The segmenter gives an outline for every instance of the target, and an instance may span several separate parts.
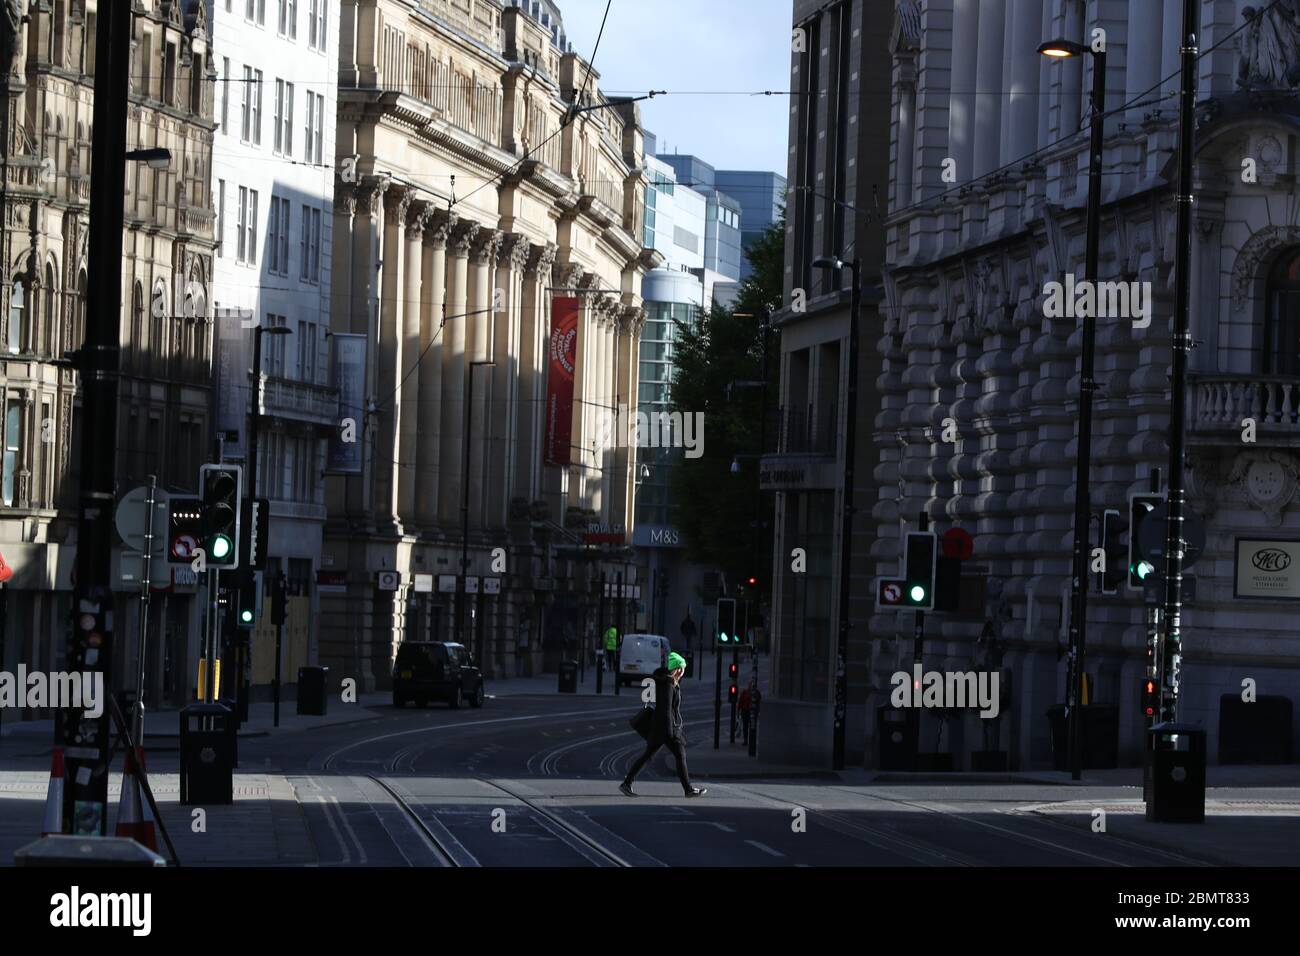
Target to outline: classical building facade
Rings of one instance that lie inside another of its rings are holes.
[[[1060,37],[1090,44],[1102,35],[1108,52],[1100,278],[1149,289],[1150,315],[1098,317],[1091,508],[1126,511],[1129,494],[1149,490],[1155,468],[1167,473],[1177,145],[1177,99],[1182,3],[1151,0],[907,0],[897,3],[892,44],[893,81],[886,296],[879,385],[884,408],[874,427],[880,489],[874,508],[877,574],[897,572],[900,536],[923,510],[936,528],[959,525],[975,536],[970,572],[989,581],[987,612],[972,621],[941,615],[927,620],[926,670],[1004,669],[1002,719],[994,726],[973,717],[948,721],[942,736],[959,767],[970,750],[1006,749],[1015,767],[1042,766],[1052,758],[1046,710],[1063,700],[1081,335],[1078,320],[1045,308],[1046,284],[1084,273],[1091,56],[1054,63],[1036,53],[1041,41]],[[1195,568],[1196,597],[1184,615],[1184,670],[1180,718],[1206,728],[1211,762],[1247,679],[1264,695],[1300,700],[1299,649],[1291,602],[1300,596],[1285,577],[1250,563],[1259,552],[1288,550],[1300,534],[1294,505],[1300,462],[1294,451],[1300,378],[1296,285],[1300,272],[1300,208],[1295,201],[1299,27],[1287,3],[1262,13],[1241,3],[1202,4],[1193,229],[1187,476],[1191,507],[1206,519],[1207,543]],[[1089,596],[1088,672],[1094,682],[1093,703],[1117,708],[1119,760],[1135,763],[1142,751],[1141,681],[1145,674],[1146,629],[1140,592]],[[911,614],[872,617],[873,703],[888,700],[888,674],[912,662]],[[1250,731],[1271,742],[1295,728],[1285,702]],[[921,738],[932,742],[941,728],[925,715]]]
[[[603,525],[596,537],[624,545],[630,539],[636,450],[608,440],[602,413],[637,395],[641,276],[657,259],[642,247],[645,184],[639,116],[633,104],[608,104],[598,91],[599,76],[568,49],[553,5],[504,6],[494,0],[355,0],[342,7],[333,251],[332,331],[365,336],[365,407],[352,410],[364,439],[362,472],[329,479],[323,567],[336,576],[338,591],[322,597],[321,661],[365,687],[387,686],[394,647],[401,639],[458,639],[470,646],[489,676],[530,672],[576,650],[597,574],[624,572],[623,558],[602,567],[600,550],[580,547],[592,524]],[[561,466],[543,465],[551,302],[560,297],[579,299],[571,445]],[[469,531],[468,608],[459,634],[454,625],[455,576],[461,566],[462,520]],[[564,118],[572,106],[593,108]]]
[[[238,431],[239,440],[225,444],[225,457],[245,464],[244,482],[250,482],[248,420],[254,335],[262,336],[257,495],[270,499],[271,515],[264,593],[277,573],[287,575],[288,616],[283,637],[284,671],[293,683],[299,665],[312,662],[319,630],[319,600],[316,588],[325,518],[326,441],[338,423],[338,396],[329,379],[333,212],[339,5],[325,0],[283,0],[228,4],[208,0],[216,84],[214,114],[217,122],[210,179],[218,238],[212,296],[218,331],[214,364],[218,429]],[[276,632],[269,614],[262,615],[252,636],[250,682],[264,686],[274,679]],[[288,334],[263,331],[279,327]]]
[[[16,573],[3,587],[6,634],[2,665],[50,669],[61,663],[70,612],[80,434],[78,380],[65,355],[80,347],[84,336],[96,11],[93,1],[33,4],[18,24],[12,65],[6,64],[3,229],[0,270],[4,301],[0,388],[3,392],[3,489],[0,498],[0,552]],[[152,0],[135,4],[127,143],[130,148],[166,148],[172,156],[167,170],[131,161],[126,176],[118,465],[120,493],[154,475],[165,492],[192,492],[209,434],[210,304],[203,298],[212,274],[213,216],[208,184],[213,125],[211,68],[206,16],[199,4]],[[165,589],[154,605],[149,636],[153,647],[146,691],[151,700],[183,701],[195,649],[189,644],[200,614],[193,576],[163,569]],[[138,585],[119,584],[118,634],[135,635]],[[136,641],[126,640],[115,658],[121,674],[134,666]]]

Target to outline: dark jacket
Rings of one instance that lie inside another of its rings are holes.
[[[681,693],[680,686],[673,682],[667,669],[661,666],[652,675],[655,681],[655,709],[654,718],[648,743],[653,744],[663,744],[674,739],[685,746],[685,740],[681,710]]]

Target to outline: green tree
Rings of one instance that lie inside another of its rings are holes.
[[[754,271],[741,284],[733,308],[713,306],[692,322],[675,322],[674,378],[670,395],[670,407],[684,414],[703,412],[703,454],[698,458],[680,458],[668,476],[675,525],[682,535],[691,561],[723,569],[733,587],[751,573],[759,577],[762,588],[767,589],[771,560],[771,500],[759,493],[757,453],[775,447],[774,425],[779,381],[779,333],[765,323],[783,297],[784,215],[752,243],[746,254]],[[730,386],[734,382],[767,380],[767,388]],[[764,376],[764,334],[767,338],[767,368]],[[737,461],[739,473],[731,474],[732,461]]]

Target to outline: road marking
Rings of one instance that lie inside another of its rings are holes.
[[[772,856],[780,858],[785,858],[784,854],[756,840],[745,840],[746,843]]]

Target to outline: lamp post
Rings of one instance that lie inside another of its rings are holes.
[[[847,705],[847,662],[849,629],[851,548],[856,444],[857,390],[859,340],[859,322],[861,303],[860,258],[846,262],[835,256],[822,256],[811,262],[814,268],[834,270],[849,268],[852,280],[845,417],[846,426],[841,516],[839,622],[836,644],[832,750],[832,770],[844,769]]]
[[[467,394],[464,419],[464,432],[466,443],[463,456],[462,475],[462,500],[461,504],[462,536],[461,570],[458,579],[458,587],[456,607],[456,630],[457,642],[465,646],[464,629],[464,614],[466,598],[466,578],[469,564],[468,555],[469,515],[469,467],[472,450],[470,442],[474,381],[474,370],[478,367],[493,367],[496,362],[489,360],[469,361],[467,372]],[[476,659],[481,657],[476,646],[475,651]],[[483,662],[479,659],[479,666],[483,666]]]
[[[1095,341],[1095,310],[1087,309],[1081,317],[1083,335],[1080,377],[1079,423],[1075,473],[1076,488],[1072,566],[1072,606],[1069,626],[1071,654],[1067,694],[1068,714],[1069,761],[1072,779],[1080,780],[1082,757],[1081,749],[1082,705],[1085,677],[1086,630],[1090,506],[1089,483]],[[1091,110],[1086,235],[1085,281],[1095,283],[1097,279],[1100,223],[1101,175],[1103,147],[1106,53],[1073,41],[1058,39],[1041,44],[1039,54],[1058,60],[1089,54],[1093,57],[1093,80],[1090,101]]]

